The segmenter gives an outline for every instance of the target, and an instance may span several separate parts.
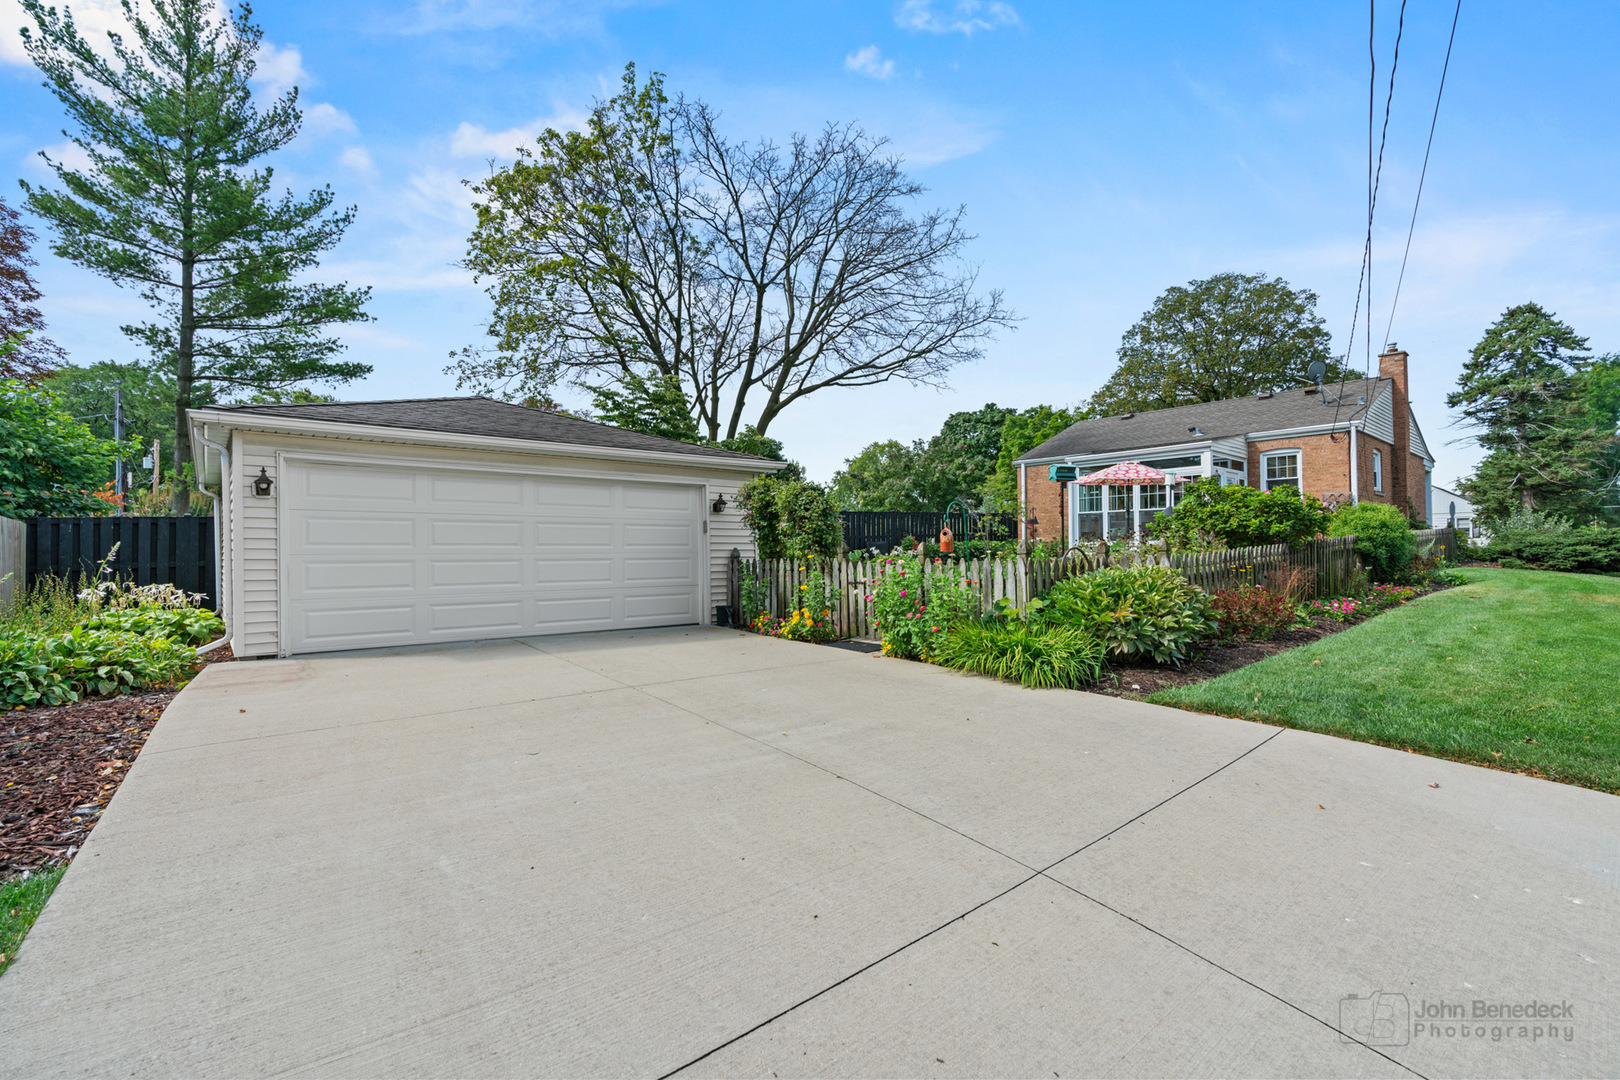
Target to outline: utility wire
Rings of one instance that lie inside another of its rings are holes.
[[[1457,0],[1453,21],[1429,133],[1407,239],[1385,336],[1387,342],[1391,332],[1415,229],[1415,224],[1422,193],[1437,123],[1438,116],[1449,66],[1462,0]]]
[[[1368,215],[1362,267],[1351,331],[1345,354],[1344,365],[1347,369],[1360,316],[1362,292],[1364,286],[1367,300],[1368,322],[1365,337],[1365,371],[1370,379],[1371,350],[1372,268],[1372,243],[1374,219],[1392,106],[1393,89],[1398,68],[1399,50],[1404,31],[1405,0],[1401,4],[1386,97],[1386,106],[1374,165],[1373,140],[1376,112],[1376,57],[1375,46],[1376,0],[1369,0],[1369,57],[1370,61],[1368,149]],[[1341,377],[1330,434],[1336,425],[1348,380]]]

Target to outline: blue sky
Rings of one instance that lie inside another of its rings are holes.
[[[352,356],[375,365],[373,376],[337,391],[349,399],[454,393],[445,354],[480,339],[488,302],[456,264],[471,224],[462,179],[478,177],[544,126],[570,126],[613,89],[627,60],[721,109],[730,135],[777,137],[851,119],[892,140],[934,205],[965,204],[984,283],[1003,289],[1023,321],[940,391],[903,385],[822,393],[791,408],[770,430],[822,480],[867,442],[928,436],[955,409],[1076,403],[1109,376],[1120,336],[1166,287],[1225,270],[1264,271],[1316,291],[1339,350],[1348,336],[1365,227],[1367,8],[1362,3],[1094,4],[949,0],[855,3],[544,2],[540,0],[425,0],[416,4],[263,2],[263,89],[298,84],[308,111],[305,134],[276,161],[279,179],[298,190],[329,182],[360,217],[321,275],[374,286],[373,323],[344,332]],[[1478,456],[1443,406],[1469,348],[1503,308],[1533,298],[1557,312],[1603,352],[1620,351],[1620,67],[1620,4],[1534,5],[1465,1],[1405,285],[1390,335],[1412,353],[1414,405],[1438,459],[1437,483],[1466,474]],[[1451,0],[1409,0],[1375,232],[1374,341],[1382,343],[1453,9]],[[134,355],[116,326],[139,315],[139,300],[39,250],[50,332],[79,363]],[[16,0],[0,0],[0,160],[15,178],[43,179],[35,151],[61,143],[61,113],[16,45]],[[1379,0],[1380,111],[1399,3]],[[83,28],[107,27],[116,3],[69,3]]]

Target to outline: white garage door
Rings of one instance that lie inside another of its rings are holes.
[[[690,624],[701,618],[703,489],[693,486],[586,480],[554,477],[289,462],[284,479],[285,651],[304,652],[477,638]]]

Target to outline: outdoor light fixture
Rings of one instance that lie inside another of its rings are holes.
[[[726,510],[727,505],[723,492],[716,497],[711,506],[712,512],[717,514],[722,513]]]
[[[260,475],[253,480],[253,490],[255,495],[261,497],[268,497],[272,492],[274,481],[268,476],[266,468],[261,466]]]

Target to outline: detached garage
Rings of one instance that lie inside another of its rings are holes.
[[[273,656],[473,639],[704,623],[727,598],[729,552],[753,550],[734,497],[742,483],[783,463],[661,438],[481,397],[403,401],[218,407],[190,412],[193,453],[204,486],[219,491],[220,591],[236,656]]]

